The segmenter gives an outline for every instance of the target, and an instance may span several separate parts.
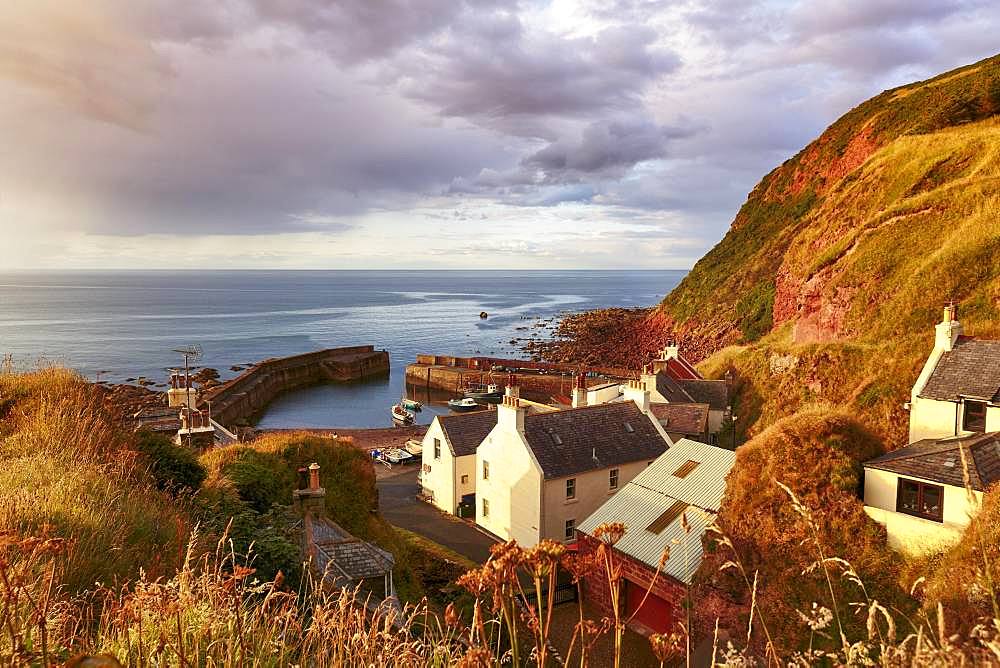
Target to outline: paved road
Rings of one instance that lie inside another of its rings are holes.
[[[490,557],[489,548],[495,541],[462,521],[451,518],[430,505],[417,500],[418,485],[416,481],[419,466],[412,466],[402,473],[380,478],[377,483],[379,494],[380,511],[384,518],[394,525],[421,535],[479,563],[483,563]]]

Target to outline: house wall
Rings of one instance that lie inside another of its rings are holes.
[[[971,504],[966,489],[944,484],[943,523],[895,512],[899,477],[936,484],[940,483],[869,468],[865,468],[865,512],[876,521],[885,526],[890,547],[913,554],[932,552],[944,546],[957,542],[970,520],[970,515],[976,512],[982,500],[982,492],[973,492],[974,499]]]
[[[656,577],[656,569],[621,552],[613,550],[614,563],[621,566],[623,577],[641,587],[648,588],[652,582],[650,593],[670,602],[673,620],[681,620],[683,613],[682,607],[685,591],[683,585],[673,578],[662,574]],[[583,595],[586,600],[599,609],[602,614],[612,616],[611,595],[607,574],[601,567],[591,575],[585,577],[582,582]],[[599,542],[594,538],[582,532],[576,532],[580,555],[590,554],[599,548]]]
[[[972,433],[963,430],[964,408],[959,402],[941,401],[919,397],[911,399],[910,410],[910,420],[909,443],[927,438],[941,438]],[[985,432],[1000,431],[1000,406],[987,406]]]
[[[475,466],[476,508],[476,522],[486,530],[505,540],[514,539],[525,548],[538,544],[540,537],[540,512],[542,485],[542,473],[522,434],[498,424],[477,449]],[[489,462],[490,476],[488,480],[482,479],[483,461]],[[483,499],[489,500],[490,512],[488,517],[483,515]]]
[[[424,494],[430,498],[433,505],[445,512],[454,514],[457,508],[456,491],[456,462],[439,421],[435,418],[421,441],[422,451],[421,455],[422,459],[422,486]],[[441,440],[441,459],[434,459],[434,438]]]
[[[596,405],[606,403],[622,395],[623,391],[622,386],[618,384],[614,384],[587,390],[587,406]]]
[[[725,415],[725,411],[714,410],[710,410],[708,415],[707,424],[708,434],[718,434],[722,427]]]
[[[542,529],[541,538],[547,538],[561,542],[565,541],[565,521],[572,518],[579,525],[628,482],[648,466],[649,462],[644,460],[627,464],[545,481],[543,487]],[[570,478],[576,478],[576,499],[566,500],[566,481]],[[619,468],[619,483],[615,491],[609,488],[609,472],[612,468]]]

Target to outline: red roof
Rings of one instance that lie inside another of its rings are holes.
[[[703,378],[693,366],[682,357],[678,356],[679,357],[668,360],[663,370],[676,380],[699,380]]]

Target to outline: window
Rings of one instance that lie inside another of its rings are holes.
[[[436,438],[433,441],[433,449],[434,459],[441,459],[441,444],[440,439]]]
[[[575,519],[569,519],[565,521],[565,540],[573,540],[575,536]]]
[[[683,464],[674,472],[673,476],[680,478],[685,478],[700,465],[700,462],[689,460]]]
[[[680,501],[676,501],[664,512],[647,527],[647,531],[655,534],[659,534],[685,511],[689,507],[687,503]]]
[[[484,518],[489,516],[490,508],[488,499],[483,498],[482,501],[482,514]]]
[[[943,487],[917,481],[900,478],[898,482],[897,495],[897,512],[903,513],[943,523]]]
[[[566,500],[576,499],[576,478],[571,478],[566,480]]]
[[[978,432],[985,432],[986,424],[986,412],[987,404],[983,401],[964,401],[964,409],[963,428],[965,431]]]
[[[609,488],[613,490],[618,488],[619,482],[619,469],[616,468],[609,471]]]
[[[483,480],[489,480],[489,464],[487,461],[483,461],[482,476]]]
[[[461,483],[463,484],[467,484],[468,482],[469,477],[467,474],[461,476]]]

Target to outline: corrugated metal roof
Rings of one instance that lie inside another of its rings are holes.
[[[656,568],[665,549],[670,548],[670,555],[662,571],[682,582],[689,582],[702,561],[702,536],[707,526],[713,522],[725,490],[725,479],[735,460],[735,452],[686,439],[681,439],[578,526],[580,531],[590,534],[598,525],[609,522],[623,522],[629,529],[616,545],[616,549]],[[685,533],[680,516],[656,535],[646,529],[678,500],[691,505],[685,513],[690,529],[690,533]],[[700,464],[684,478],[676,478],[673,473],[688,461],[696,461]]]

